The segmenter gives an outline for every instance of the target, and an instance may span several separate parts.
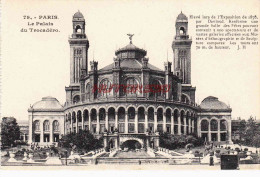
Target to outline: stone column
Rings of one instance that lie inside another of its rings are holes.
[[[219,143],[221,141],[220,134],[220,120],[218,120],[218,127],[217,140]]]
[[[166,112],[163,112],[163,132],[166,132]]]
[[[144,115],[145,113],[145,126],[144,124],[145,131],[145,133],[148,128],[148,112],[145,111]]]
[[[44,134],[43,121],[41,121],[40,124],[41,128],[40,126],[40,143],[43,143],[44,141]]]
[[[53,143],[53,121],[50,120],[50,141],[48,142]]]
[[[154,112],[154,132],[157,132],[157,112]]]
[[[191,117],[188,117],[188,128],[190,134],[191,132]]]
[[[181,135],[181,122],[180,113],[178,113],[178,135]]]
[[[108,133],[109,131],[109,125],[108,116],[108,112],[106,110],[105,119],[105,126],[107,130]]]
[[[29,144],[32,143],[33,139],[32,141],[33,133],[34,133],[32,128],[33,126],[33,113],[32,111],[30,116],[29,114],[29,141],[28,142]]]
[[[125,133],[128,133],[128,111],[126,111],[125,122]]]
[[[26,141],[25,134],[23,134],[23,141]]]
[[[74,132],[73,131],[73,120],[71,115],[70,125],[71,129],[70,133]]]
[[[194,127],[195,129],[194,124],[194,117],[192,121],[191,119],[192,131],[193,134],[194,132]]]
[[[78,133],[78,118],[76,113],[76,133]]]
[[[118,138],[117,136],[114,140],[116,141],[114,141],[115,143],[115,148],[118,149],[118,139],[116,138]]]
[[[118,112],[115,112],[115,128],[118,129]]]
[[[228,139],[229,143],[232,143],[231,134],[231,129],[232,131],[231,124],[231,117],[230,120],[228,122]]]
[[[89,123],[88,121],[89,127],[89,131],[91,131],[91,116],[89,114]]]
[[[199,117],[197,120],[197,132],[199,137],[201,137],[201,122]]]
[[[184,121],[184,135],[188,134],[187,133],[187,123],[186,119],[187,119],[185,114],[183,119]]]
[[[175,115],[171,114],[171,134],[174,134],[174,117],[173,116]]]
[[[150,147],[149,138],[150,137],[146,136],[146,145],[148,149]]]
[[[84,113],[83,115],[84,111],[83,110],[82,114],[82,118],[81,116],[82,120],[82,131],[84,131]]]
[[[209,122],[209,126],[208,129],[209,127],[208,132],[208,138],[210,142],[211,140],[211,129],[210,120],[207,122]]]
[[[135,133],[138,133],[138,111],[135,111]]]
[[[96,125],[97,129],[97,134],[101,133],[100,132],[100,115],[98,111],[97,116],[97,127]]]

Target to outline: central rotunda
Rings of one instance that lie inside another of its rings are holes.
[[[142,147],[150,147],[154,148],[159,146],[159,132],[167,132],[171,134],[180,135],[195,134],[204,138],[209,141],[225,141],[228,134],[231,123],[231,109],[214,97],[210,97],[204,101],[202,108],[195,103],[195,92],[196,88],[191,85],[191,47],[192,41],[188,34],[188,19],[182,12],[178,16],[175,24],[176,34],[172,43],[173,55],[173,68],[171,62],[163,62],[164,69],[162,70],[149,63],[149,59],[146,55],[147,51],[134,45],[132,41],[133,34],[128,34],[130,41],[128,45],[115,51],[115,56],[111,64],[99,69],[97,61],[88,61],[89,41],[85,32],[85,20],[81,12],[74,13],[72,21],[73,33],[69,38],[70,50],[70,83],[68,87],[65,87],[66,93],[66,103],[57,111],[65,117],[59,119],[59,128],[55,136],[58,137],[63,134],[76,133],[87,129],[97,137],[103,136],[104,140],[104,147],[117,148],[124,143],[134,142],[139,142]],[[36,137],[38,142],[42,145],[58,141],[57,138],[53,142],[53,132],[46,129],[45,123],[47,118],[37,117],[39,111],[51,117],[53,110],[42,107],[39,109],[34,105],[29,108],[30,132],[29,142],[36,142]],[[48,125],[53,128],[52,119]],[[43,98],[42,105],[47,105],[45,100]],[[90,70],[88,70],[88,62],[90,63]],[[221,103],[221,107],[217,108],[215,107]],[[201,128],[201,120],[203,120],[203,125]],[[220,130],[221,124],[223,129]],[[37,119],[37,127],[35,124]]]

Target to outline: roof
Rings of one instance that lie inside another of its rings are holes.
[[[31,108],[33,109],[48,110],[58,110],[63,109],[63,107],[56,98],[49,96],[45,97],[43,97],[42,100],[37,102],[33,104]]]
[[[142,64],[140,60],[134,59],[121,59],[120,62],[120,67],[123,69],[142,69]],[[106,66],[99,70],[99,71],[112,70],[114,67],[114,63],[110,64]],[[149,69],[153,70],[162,71],[162,70],[148,63],[148,65],[147,65]]]
[[[188,22],[188,19],[186,15],[181,12],[177,17],[176,22]]]
[[[144,49],[138,48],[138,47],[134,45],[130,42],[129,44],[122,48],[118,49],[115,53],[116,55],[121,52],[128,51],[138,51],[144,53],[144,55],[146,55],[146,51]]]
[[[84,18],[83,14],[79,11],[77,12],[73,15],[73,18]]]
[[[228,106],[223,102],[219,101],[217,97],[209,96],[207,97],[201,102],[200,107],[202,110],[231,110],[229,106]]]

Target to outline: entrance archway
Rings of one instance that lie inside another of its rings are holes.
[[[128,140],[122,143],[122,145],[123,148],[128,148],[128,150],[130,150],[141,149],[142,147],[141,143],[139,141],[135,140]]]

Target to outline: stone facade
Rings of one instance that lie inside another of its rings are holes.
[[[147,51],[137,47],[132,42],[132,35],[128,45],[115,51],[115,58],[111,64],[99,69],[97,61],[90,61],[90,71],[88,71],[88,52],[89,42],[85,30],[85,19],[81,13],[77,12],[73,17],[73,33],[69,39],[70,49],[71,53],[70,57],[70,85],[65,88],[66,94],[66,102],[64,106],[50,111],[37,112],[34,106],[29,109],[30,131],[30,142],[35,142],[33,125],[36,120],[40,121],[40,127],[44,127],[43,123],[45,119],[50,121],[50,123],[56,120],[60,123],[59,135],[79,132],[83,130],[89,130],[97,136],[104,136],[104,146],[114,147],[118,148],[122,144],[128,140],[134,140],[138,142],[143,146],[152,147],[159,147],[159,132],[166,132],[179,135],[196,134],[203,137],[207,134],[208,140],[219,141],[224,140],[222,133],[230,132],[231,120],[231,109],[214,108],[206,109],[204,105],[212,106],[209,102],[202,103],[202,107],[195,103],[195,94],[196,88],[191,85],[191,45],[192,41],[189,37],[188,32],[188,18],[182,13],[176,18],[176,35],[172,45],[174,57],[173,62],[173,72],[171,62],[165,62],[163,71],[149,63],[149,58],[146,57]],[[217,120],[218,126],[218,130],[201,130],[200,124],[205,118],[209,121]],[[227,121],[225,130],[221,130],[220,126],[222,119]],[[44,140],[44,129],[39,129],[41,144]],[[50,142],[54,141],[52,133],[50,135]],[[217,138],[211,138],[216,137],[214,133],[217,133]]]

